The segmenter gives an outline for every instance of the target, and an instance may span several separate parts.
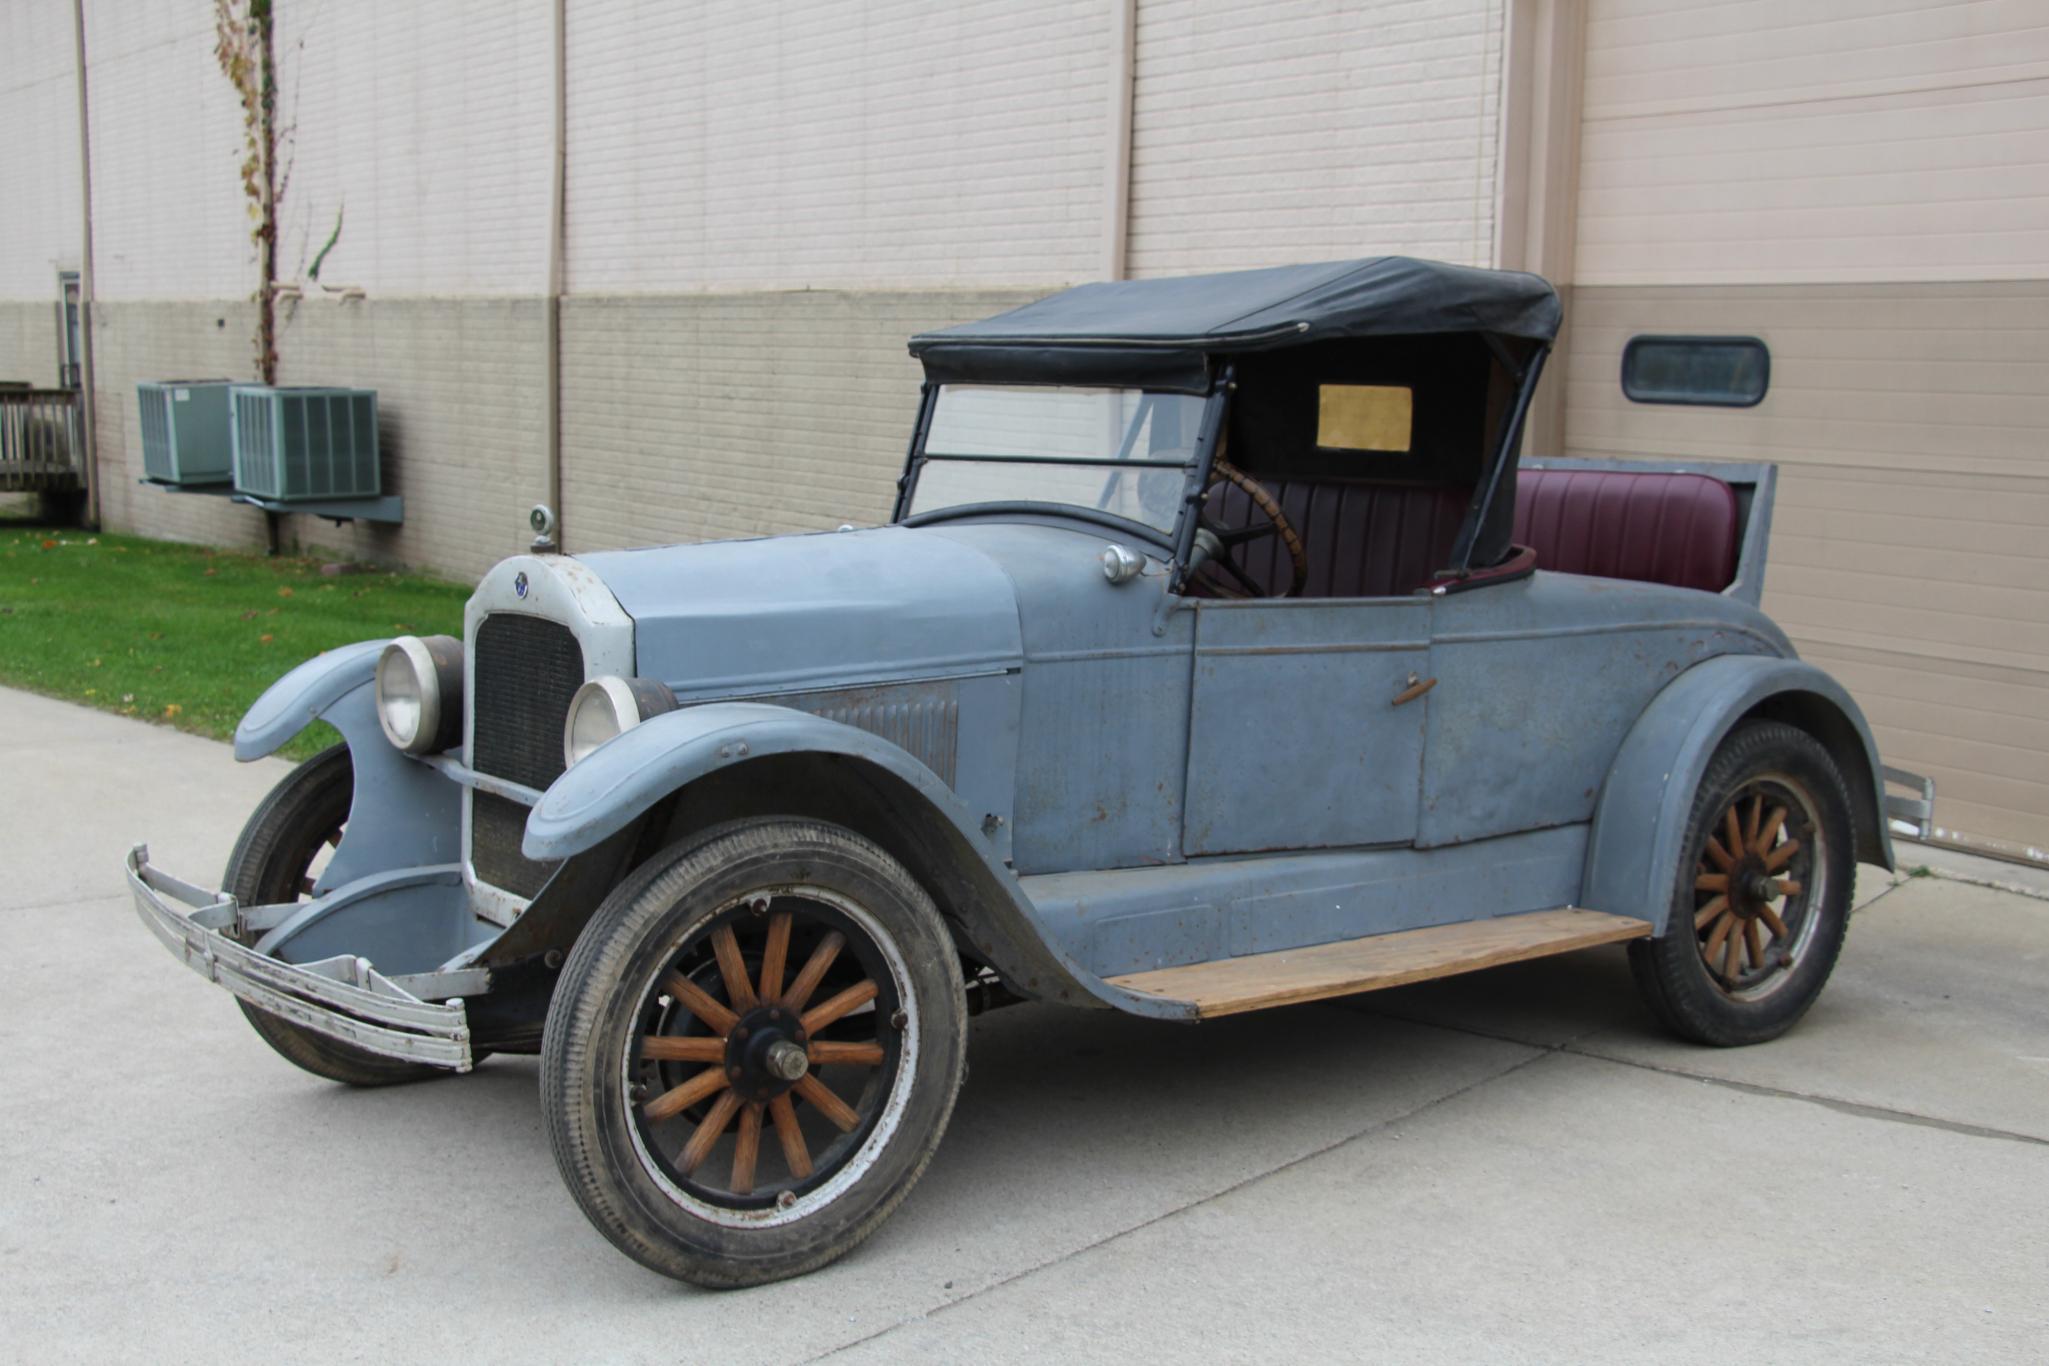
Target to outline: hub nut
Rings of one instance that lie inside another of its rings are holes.
[[[767,1068],[772,1075],[785,1082],[793,1082],[802,1078],[808,1070],[808,1058],[805,1049],[789,1041],[778,1041],[769,1048],[766,1057]]]

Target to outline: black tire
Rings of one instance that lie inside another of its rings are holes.
[[[966,1013],[958,954],[930,898],[903,867],[872,843],[838,826],[810,820],[763,819],[722,826],[658,854],[612,892],[582,933],[560,976],[544,1031],[540,1089],[553,1152],[566,1185],[594,1226],[627,1256],[664,1275],[714,1289],[754,1285],[804,1273],[846,1254],[886,1220],[922,1174],[945,1131],[965,1069]],[[741,1051],[767,1039],[808,1056],[813,1072],[781,1081],[739,1066]],[[853,1044],[782,1033],[872,986],[865,1004],[811,1029],[866,1034]],[[663,1072],[654,1039],[724,1051]],[[858,1091],[836,1081],[824,1049],[836,1046],[874,1055],[854,1066]],[[833,1111],[807,1099],[806,1082],[817,1082],[858,1124],[826,1123]],[[704,1082],[696,1108],[655,1115],[665,1101]],[[800,1129],[807,1123],[828,1136],[815,1164]],[[709,1005],[685,1005],[696,982],[704,982]],[[747,958],[740,935],[760,936],[757,956]],[[809,973],[821,952],[832,965],[826,977]],[[793,1157],[784,1122],[801,1132]],[[742,960],[738,987],[725,962]],[[751,1132],[744,1176],[738,1155]]]
[[[224,888],[244,906],[294,902],[304,894],[304,881],[314,859],[347,820],[353,792],[353,767],[347,745],[337,744],[295,768],[261,802],[244,827],[230,857],[223,880]],[[453,1075],[445,1069],[383,1057],[314,1032],[244,1002],[237,1001],[251,1026],[275,1051],[301,1069],[330,1080],[361,1087],[381,1086]]]
[[[1746,722],[1726,738],[1710,762],[1694,798],[1668,922],[1662,934],[1630,944],[1632,972],[1653,1014],[1682,1039],[1715,1046],[1740,1046],[1770,1040],[1785,1032],[1809,1010],[1834,968],[1847,930],[1854,872],[1853,833],[1847,784],[1828,752],[1808,733],[1776,721]]]

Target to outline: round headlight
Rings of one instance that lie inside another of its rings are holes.
[[[663,684],[650,679],[602,676],[586,681],[573,696],[564,722],[564,764],[573,765],[610,739],[660,713],[673,709],[677,702],[672,692]]]
[[[430,754],[449,748],[459,737],[461,727],[463,658],[461,642],[447,635],[424,638],[407,636],[392,641],[381,653],[375,671],[375,698],[380,725],[390,743],[408,754]]]

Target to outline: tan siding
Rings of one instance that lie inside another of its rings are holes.
[[[58,377],[55,293],[53,282],[50,302],[0,300],[0,381],[25,381],[40,387],[53,386]]]
[[[0,158],[0,250],[0,299],[51,301],[56,298],[55,271],[78,267],[81,239],[73,10],[67,4],[10,4],[0,9],[0,130],[5,130],[6,152]],[[0,358],[0,378],[22,378]]]
[[[1764,604],[1805,653],[1838,675],[1866,707],[1887,759],[1939,778],[1941,822],[1966,834],[2034,848],[2049,846],[2049,444],[2049,283],[1576,289],[1567,373],[1567,451],[1579,455],[1775,460],[1782,467]],[[1755,333],[1771,347],[1773,376],[1766,402],[1749,411],[1631,404],[1620,395],[1620,350],[1630,335],[1649,332]]]
[[[547,6],[482,0],[353,0],[343,9],[316,3],[280,3],[275,38],[290,120],[290,186],[281,208],[279,278],[300,281],[340,221],[341,232],[321,267],[321,281],[384,295],[504,295],[544,290],[549,197],[551,25]]]
[[[568,266],[572,291],[621,294],[781,288],[1074,282],[1101,273],[1111,6],[1104,0],[964,5],[945,0],[844,0],[793,7],[571,0],[568,16]]]
[[[2037,0],[1960,4],[1937,0],[1824,0],[1792,6],[1771,0],[1677,6],[1655,0],[1592,0],[1588,15],[1576,279],[1577,284],[2040,278],[2049,272],[2049,14]]]
[[[1017,293],[860,293],[804,292],[665,298],[573,298],[564,305],[564,522],[571,549],[771,534],[886,521],[916,409],[919,372],[903,348],[911,332],[1012,308],[1031,296]]]
[[[141,0],[96,0],[86,6],[90,96],[95,292],[99,300],[204,300],[241,297],[253,291],[258,281],[251,220],[238,169],[244,154],[244,119],[234,91],[217,67],[213,6]],[[189,366],[173,364],[169,374],[191,373]]]
[[[1129,259],[1134,275],[1163,275],[1385,253],[1403,253],[1484,265],[1492,254],[1495,162],[1503,44],[1502,0],[1425,0],[1349,6],[1318,0],[1145,0],[1137,17]]]

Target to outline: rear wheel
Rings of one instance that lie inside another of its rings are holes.
[[[320,753],[289,773],[256,809],[245,826],[230,857],[223,881],[225,889],[243,906],[289,903],[310,898],[319,871],[340,841],[353,795],[353,769],[348,747],[342,743]],[[278,1053],[302,1069],[324,1078],[356,1086],[377,1086],[451,1075],[444,1069],[386,1058],[304,1028],[244,1002],[237,1002],[254,1030]]]
[[[1753,722],[1731,733],[1709,764],[1691,810],[1686,850],[1664,933],[1631,944],[1630,961],[1648,1005],[1672,1031],[1695,1042],[1728,1046],[1776,1038],[1805,1014],[1829,978],[1846,933],[1854,868],[1848,789],[1828,752],[1807,733],[1778,722]]]
[[[866,839],[820,821],[762,820],[726,827],[660,854],[612,893],[579,938],[552,1000],[542,1053],[542,1100],[555,1155],[566,1184],[596,1228],[630,1257],[661,1273],[713,1288],[757,1284],[809,1271],[844,1254],[881,1225],[923,1172],[944,1132],[964,1070],[966,1017],[957,954],[932,902],[903,867]]]

